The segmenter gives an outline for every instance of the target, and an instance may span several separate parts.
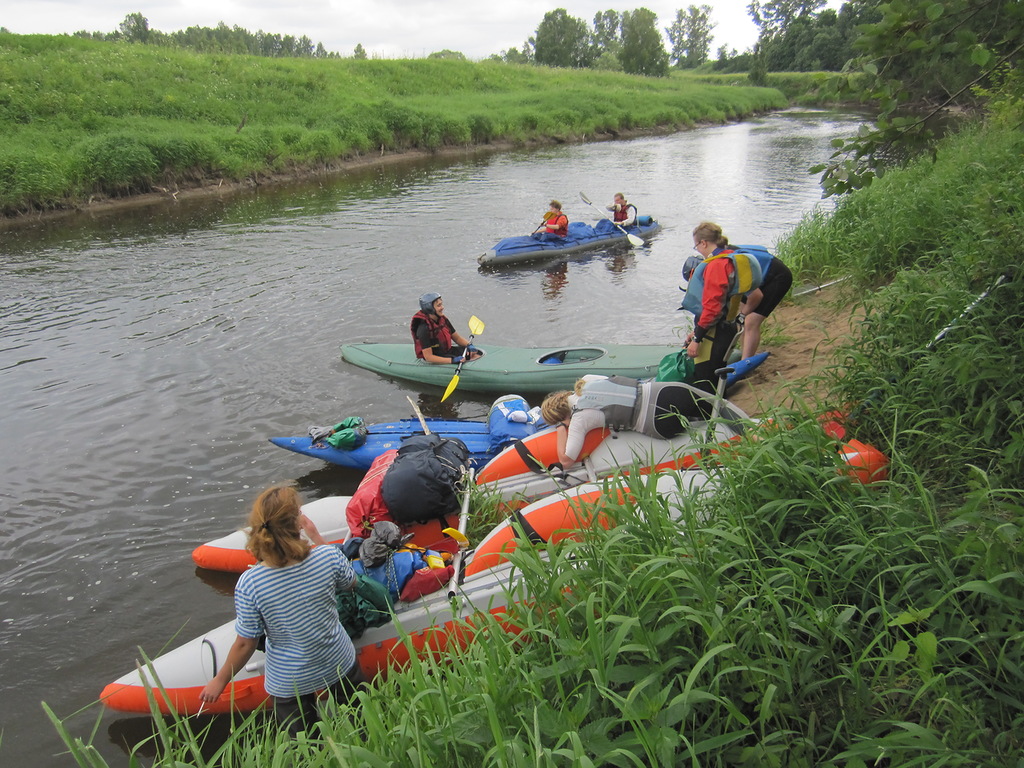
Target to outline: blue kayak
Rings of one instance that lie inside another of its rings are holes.
[[[471,467],[480,467],[512,442],[532,434],[546,426],[530,415],[529,405],[519,395],[506,395],[496,400],[489,411],[487,421],[465,420],[449,420],[430,418],[424,420],[430,433],[460,440],[468,447]],[[268,440],[278,447],[335,464],[357,469],[368,469],[378,456],[391,449],[400,448],[403,438],[424,433],[422,424],[416,418],[368,425],[366,439],[362,445],[348,450],[332,446],[325,441],[313,443],[311,436],[272,437]],[[517,411],[522,416],[510,416]]]
[[[357,469],[368,469],[375,458],[388,450],[399,448],[404,437],[424,433],[419,420],[411,419],[392,422],[367,425],[368,435],[364,444],[350,450],[337,449],[325,442],[313,443],[310,436],[282,437],[272,437],[268,440],[278,447],[331,463]],[[470,451],[470,459],[474,466],[481,464],[498,452],[492,449],[492,442],[487,423],[479,421],[426,419],[430,432],[460,439]]]
[[[642,216],[638,218],[639,225],[626,227],[624,232],[607,220],[598,221],[595,226],[582,222],[571,222],[568,227],[568,236],[556,240],[540,238],[530,235],[505,238],[479,257],[477,262],[486,266],[500,266],[570,254],[626,242],[628,234],[637,236],[646,241],[661,229],[659,223],[647,216]]]

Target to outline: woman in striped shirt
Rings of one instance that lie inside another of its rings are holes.
[[[261,637],[266,636],[265,688],[273,699],[275,718],[292,733],[303,729],[305,718],[315,719],[317,691],[329,690],[337,701],[345,701],[365,678],[355,662],[355,649],[337,614],[336,593],[354,589],[356,577],[350,563],[336,546],[310,546],[299,534],[304,530],[314,545],[327,544],[312,522],[301,511],[301,498],[294,488],[277,485],[262,492],[250,512],[248,547],[259,563],[242,574],[235,587],[236,637],[225,663],[200,694],[202,701],[213,702],[219,698],[235,673],[245,665],[255,651]]]

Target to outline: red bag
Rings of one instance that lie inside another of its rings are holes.
[[[454,574],[454,566],[448,565],[443,568],[422,568],[414,572],[405,584],[399,596],[399,600],[409,602],[436,591],[449,583]]]
[[[395,448],[384,452],[375,459],[354,493],[346,509],[346,517],[350,531],[349,537],[367,537],[375,522],[384,521],[394,522],[384,502],[381,490],[385,474],[399,453]]]

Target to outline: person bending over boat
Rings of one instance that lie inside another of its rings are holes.
[[[674,382],[657,382],[652,379],[640,380],[619,376],[610,377],[589,375],[577,381],[574,391],[561,391],[549,394],[541,404],[541,416],[546,423],[556,426],[558,459],[564,469],[578,462],[587,434],[594,429],[608,428],[635,431],[653,437],[669,439],[684,433],[689,423],[686,413],[697,414],[696,397],[690,385]]]
[[[687,283],[686,292],[680,308],[693,312],[695,320],[694,330],[686,339],[686,352],[695,362],[693,384],[705,392],[714,393],[716,389],[715,371],[725,365],[727,355],[737,333],[736,319],[739,314],[743,296],[758,287],[761,281],[760,265],[754,255],[737,252],[731,249],[720,225],[704,221],[693,230],[694,248],[702,258],[688,257],[683,266],[683,276]],[[702,413],[709,412],[711,405],[706,401],[699,401]]]
[[[779,304],[792,287],[793,277],[791,270],[778,258],[764,249],[759,249],[753,252],[760,264],[762,273],[762,284],[745,296],[740,308],[740,313],[744,320],[743,326],[744,330],[741,341],[742,359],[750,358],[757,353],[761,336],[761,327],[764,321]]]
[[[613,213],[613,221],[623,228],[636,225],[637,208],[627,201],[622,193],[615,193],[613,200],[613,204],[606,208]]]
[[[549,206],[549,211],[544,221],[533,234],[533,237],[544,240],[555,241],[563,240],[568,234],[568,226],[569,222],[567,217],[562,211],[562,204],[557,200],[551,200]]]
[[[439,293],[426,293],[419,298],[420,310],[412,317],[410,328],[415,348],[416,357],[432,364],[454,364],[478,358],[482,353],[474,347],[460,334],[456,330],[444,313],[444,303]]]
[[[241,575],[235,588],[236,638],[222,667],[198,696],[203,702],[215,702],[237,671],[243,668],[257,649],[261,637],[266,637],[265,687],[272,698],[274,715],[280,725],[294,734],[315,722],[317,691],[329,690],[336,701],[347,701],[358,685],[367,682],[356,662],[354,646],[339,619],[336,598],[337,594],[355,589],[356,577],[353,568],[340,549],[327,545],[313,523],[300,511],[301,499],[294,487],[274,486],[259,494],[250,513],[247,547],[259,563]],[[312,548],[299,534],[303,530],[314,544]]]

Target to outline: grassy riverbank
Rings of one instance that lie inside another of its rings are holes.
[[[988,128],[948,138],[939,147],[936,162],[926,158],[846,198],[835,212],[808,220],[783,244],[781,253],[802,275],[850,276],[837,307],[853,296],[867,315],[824,375],[826,398],[777,417],[793,428],[766,432],[722,460],[718,496],[685,501],[680,521],[669,520],[664,502],[642,484],[632,487],[638,504],[607,508],[618,527],[549,549],[549,563],[528,547],[515,555],[535,602],[514,615],[523,632],[518,641],[496,628],[453,663],[420,662],[361,696],[359,709],[344,710],[311,739],[287,742],[264,730],[242,729],[213,757],[201,755],[193,721],[174,722],[161,733],[163,756],[193,765],[518,765],[887,766],[1015,766],[1024,747],[1024,650],[1019,618],[1024,605],[1024,485],[1024,383],[1018,373],[1024,354],[1024,283],[1017,257],[1024,207],[1020,130]],[[848,412],[850,434],[885,449],[893,461],[891,480],[867,488],[847,481],[813,415],[835,407]],[[97,766],[104,762],[80,744],[79,764]],[[1011,276],[972,306],[1008,267]]]
[[[204,55],[176,49],[90,41],[70,37],[0,35],[0,127],[6,139],[0,150],[0,210],[5,215],[73,206],[98,196],[119,196],[305,170],[332,168],[354,158],[411,150],[436,151],[447,147],[543,141],[574,141],[647,130],[675,130],[706,122],[720,122],[786,106],[786,99],[778,90],[741,85],[715,86],[679,74],[669,78],[644,78],[615,73],[442,60],[268,59],[244,56]]]

